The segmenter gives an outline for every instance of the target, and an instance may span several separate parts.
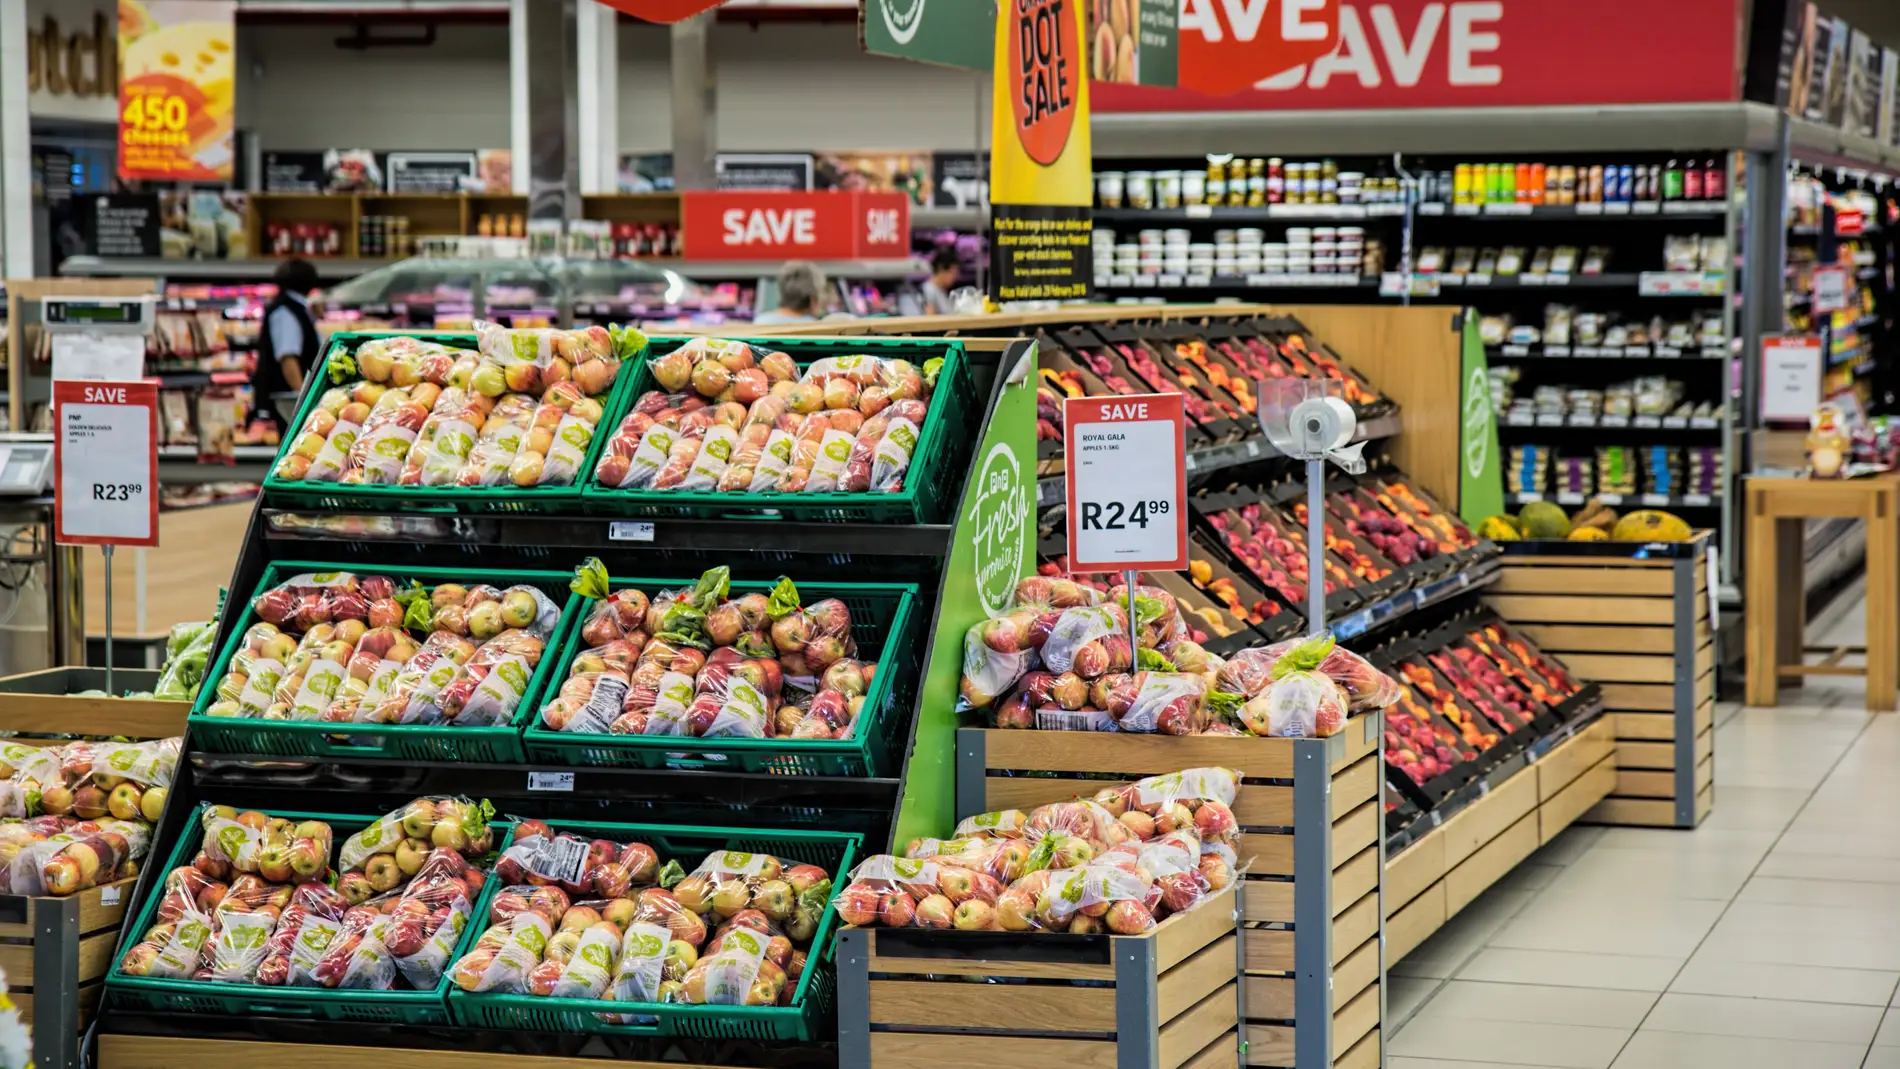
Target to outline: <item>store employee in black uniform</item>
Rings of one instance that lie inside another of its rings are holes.
[[[307,370],[313,367],[321,349],[321,340],[309,302],[309,294],[318,287],[315,268],[305,260],[292,258],[281,264],[272,277],[279,291],[266,308],[263,327],[258,340],[258,359],[252,382],[256,407],[281,425],[285,422],[276,411],[272,395],[294,394],[301,389]]]

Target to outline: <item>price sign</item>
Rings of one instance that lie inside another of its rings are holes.
[[[1816,316],[1846,308],[1850,302],[1850,283],[1848,269],[1842,265],[1815,267],[1812,273],[1812,309]]]
[[[1182,399],[1178,393],[1097,398],[1067,398],[1064,403],[1068,547],[1070,571],[1180,570],[1187,567],[1185,433]]]
[[[158,506],[156,425],[157,385],[150,382],[111,382],[56,379],[53,385],[55,432],[55,543],[65,544],[125,545],[151,547],[158,546]]]

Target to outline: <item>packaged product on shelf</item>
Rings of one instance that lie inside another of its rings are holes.
[[[386,859],[400,875],[406,854],[417,857],[417,869],[433,847],[447,848],[470,858],[492,850],[493,831],[489,823],[494,808],[486,801],[477,802],[465,797],[426,797],[413,800],[404,807],[380,817],[342,841],[337,854],[337,867],[344,873],[361,870],[375,878],[370,866],[385,867],[379,859]]]

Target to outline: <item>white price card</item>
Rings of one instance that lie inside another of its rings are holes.
[[[1093,398],[1067,398],[1064,404],[1069,571],[1180,570],[1187,567],[1185,427],[1181,394],[1155,394]]]
[[[1821,400],[1823,376],[1823,342],[1818,335],[1767,335],[1761,339],[1761,385],[1759,391],[1759,416],[1765,422],[1780,422],[1806,424]]]
[[[569,792],[574,791],[575,777],[574,772],[549,772],[529,771],[528,789],[532,791],[546,791]]]
[[[1847,267],[1836,265],[1814,268],[1811,275],[1812,295],[1812,311],[1817,315],[1845,309],[1850,304],[1851,288],[1850,278]]]
[[[158,546],[158,506],[156,425],[157,385],[151,382],[107,382],[57,379],[53,385],[55,433],[55,541],[60,544],[122,545],[152,547]]]

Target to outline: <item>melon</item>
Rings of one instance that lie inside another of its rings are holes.
[[[1616,541],[1644,541],[1677,542],[1687,541],[1693,533],[1690,527],[1681,519],[1670,513],[1654,510],[1644,510],[1627,514],[1619,520],[1611,534]]]
[[[1549,502],[1534,502],[1524,506],[1519,515],[1519,525],[1527,538],[1556,540],[1566,538],[1571,529],[1570,521],[1564,510]]]

